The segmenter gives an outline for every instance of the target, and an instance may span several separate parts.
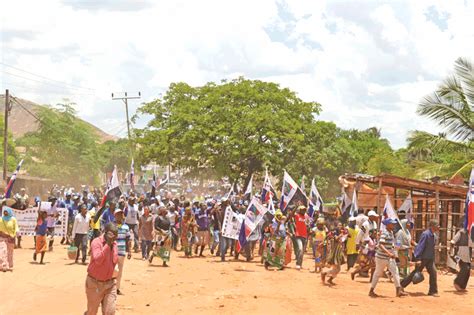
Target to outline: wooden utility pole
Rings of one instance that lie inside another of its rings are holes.
[[[9,90],[7,89],[6,88],[5,95],[5,104],[4,125],[4,143],[3,164],[3,180],[6,181],[7,177],[7,171],[8,143],[8,118],[10,110]]]
[[[124,102],[126,111],[126,117],[127,125],[128,137],[130,148],[130,152],[132,159],[133,157],[133,146],[131,138],[130,124],[128,106],[128,99],[140,99],[141,97],[141,92],[138,92],[138,95],[132,96],[128,96],[128,92],[124,92],[124,96],[122,97],[114,97],[114,93],[110,94],[112,95],[112,100],[121,100]]]

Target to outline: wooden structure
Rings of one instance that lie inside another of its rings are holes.
[[[413,231],[413,237],[419,238],[419,236],[428,226],[430,220],[435,219],[440,223],[439,242],[437,262],[443,264],[447,263],[448,255],[447,250],[449,242],[456,232],[464,214],[464,204],[467,193],[468,187],[456,184],[451,184],[446,182],[410,179],[388,174],[382,174],[375,176],[360,174],[345,174],[339,178],[343,190],[351,198],[354,188],[358,195],[358,206],[366,211],[373,209],[382,214],[387,195],[396,211],[410,193],[413,201],[413,213],[415,221],[415,227]]]

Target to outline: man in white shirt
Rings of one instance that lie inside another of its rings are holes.
[[[364,222],[363,223],[360,227],[359,235],[358,233],[356,240],[356,243],[358,247],[360,246],[361,242],[368,240],[370,232],[370,231],[374,229],[377,230],[377,227],[378,215],[374,210],[370,210],[368,214],[368,220],[360,220]]]
[[[57,210],[57,197],[53,196],[49,196],[48,200],[51,204],[49,208],[46,209],[47,215],[47,233],[50,238],[49,243],[49,251],[53,251],[54,235],[56,222],[59,216],[59,214]]]
[[[80,255],[80,251],[82,251],[82,263],[85,264],[87,253],[87,248],[88,234],[90,226],[90,216],[87,210],[87,205],[81,204],[79,207],[80,212],[75,217],[72,232],[72,238],[74,239],[74,243],[77,248],[77,253],[75,262],[77,263]]]
[[[139,237],[138,232],[139,210],[138,205],[134,202],[136,202],[136,197],[134,196],[130,196],[128,200],[128,202],[124,210],[125,218],[125,222],[133,233],[134,245],[134,251],[138,253],[138,245]]]

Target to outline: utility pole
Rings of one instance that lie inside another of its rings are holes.
[[[128,106],[128,99],[140,99],[141,97],[141,92],[138,92],[138,95],[130,96],[129,96],[127,92],[124,92],[124,96],[122,97],[114,97],[114,93],[110,94],[112,95],[112,100],[121,100],[124,102],[126,111],[126,117],[127,125],[128,137],[130,148],[130,152],[133,159],[133,146],[131,138],[130,125],[129,115]]]
[[[9,113],[11,109],[10,104],[9,90],[7,89],[6,88],[5,95],[5,104],[4,125],[4,144],[3,165],[3,179],[6,183],[7,175],[7,161],[8,151],[7,153],[8,147],[8,119]]]

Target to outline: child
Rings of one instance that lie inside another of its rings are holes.
[[[370,269],[370,281],[372,281],[373,274],[375,270],[375,256],[377,233],[377,229],[373,229],[369,231],[369,238],[364,242],[365,244],[364,249],[363,247],[359,256],[358,263],[353,272],[351,272],[351,277],[354,281],[356,274],[360,274],[362,272],[368,272]]]
[[[326,238],[327,230],[325,224],[324,218],[317,218],[316,226],[312,229],[311,233],[313,237],[313,244],[314,248],[313,252],[315,253],[315,273],[320,273],[325,264],[327,247],[326,244]]]
[[[44,264],[43,261],[45,253],[47,250],[47,243],[46,239],[47,227],[47,212],[45,211],[39,210],[39,212],[37,222],[35,229],[36,235],[36,246],[35,251],[33,255],[33,260],[36,261],[38,252],[39,253],[41,253],[40,264]]]

